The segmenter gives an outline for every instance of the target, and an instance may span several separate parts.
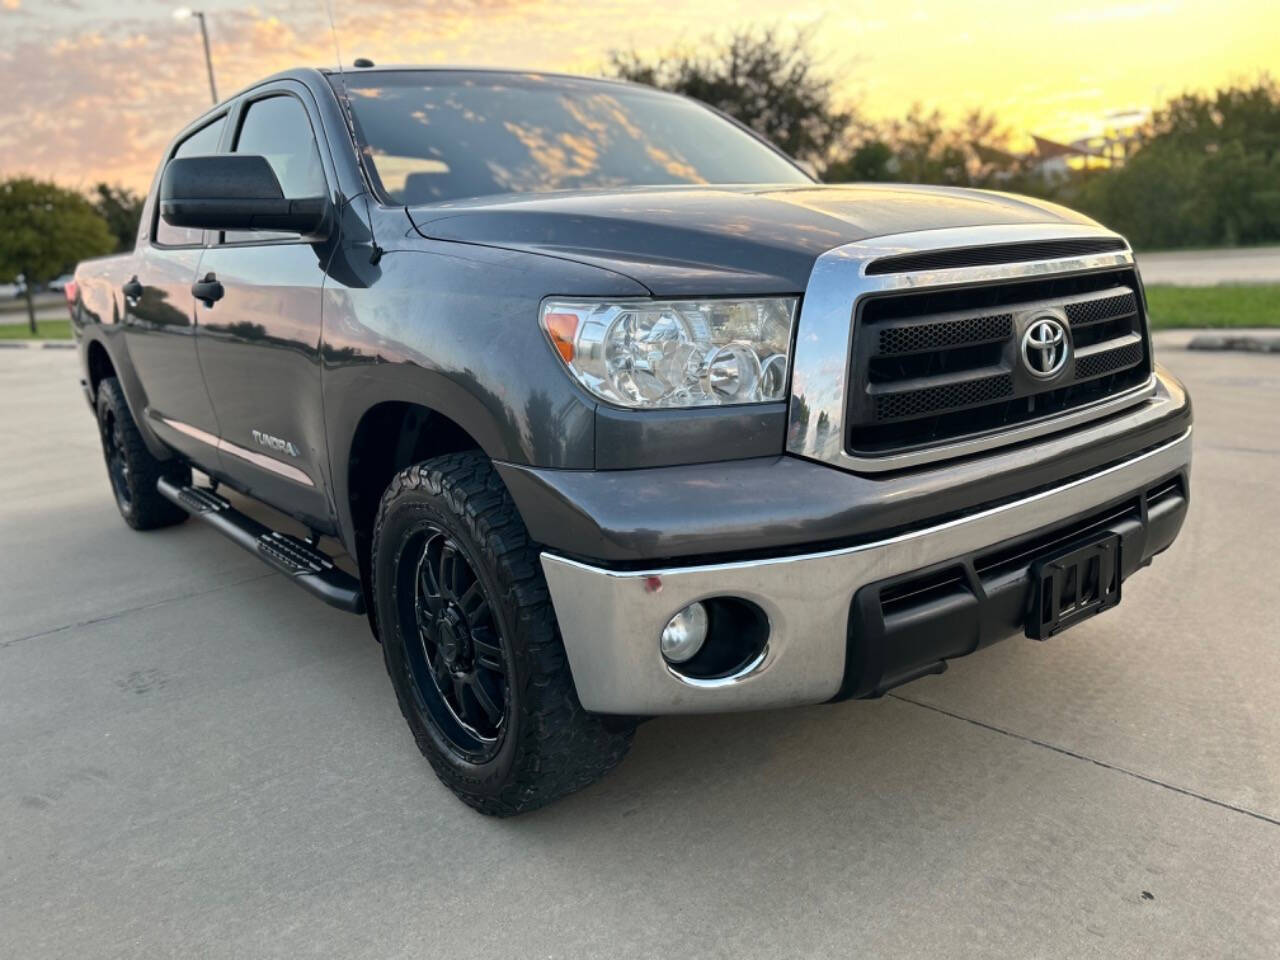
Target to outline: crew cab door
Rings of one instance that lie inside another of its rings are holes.
[[[195,303],[191,290],[204,250],[205,232],[199,229],[170,226],[160,219],[154,191],[147,209],[148,229],[139,235],[131,276],[126,278],[120,293],[124,307],[124,337],[130,361],[145,394],[144,416],[159,437],[203,467],[217,466],[216,439],[219,429],[197,356]],[[227,122],[226,114],[215,118],[177,142],[156,178],[158,185],[165,166],[171,159],[217,153]]]
[[[211,298],[197,303],[199,359],[220,427],[222,474],[246,492],[323,530],[330,526],[331,516],[327,498],[327,456],[321,396],[321,308],[323,279],[335,241],[310,242],[295,234],[227,231],[216,237],[201,259],[196,293]],[[256,89],[232,109],[231,151],[267,157],[288,199],[331,194],[332,175],[322,161],[315,130],[320,128],[309,93],[300,85],[287,81]]]

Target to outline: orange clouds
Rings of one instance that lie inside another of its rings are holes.
[[[635,48],[644,53],[691,45],[710,30],[757,22],[812,27],[826,70],[842,78],[840,90],[874,117],[901,114],[914,99],[955,112],[977,105],[994,110],[1017,131],[1057,136],[1081,134],[1109,108],[1149,105],[1186,87],[1208,87],[1263,68],[1280,69],[1273,42],[1280,33],[1280,6],[1248,0],[1217,0],[1213,4],[1167,0],[1075,0],[1070,11],[1013,0],[943,0],[891,6],[819,0],[798,7],[775,0],[605,0],[571,4],[558,0],[332,0],[344,57],[403,63],[469,63],[595,73],[611,48]],[[168,3],[129,4],[120,0],[0,0],[0,88],[11,92],[0,115],[0,176],[27,171],[85,187],[102,178],[145,189],[159,154],[174,132],[208,106],[203,56],[195,23],[172,21]],[[322,0],[208,0],[206,7],[219,89],[224,95],[290,65],[333,65],[334,46]],[[569,169],[588,160],[574,143],[547,144]],[[1087,53],[1058,63],[1045,60],[1045,49]]]

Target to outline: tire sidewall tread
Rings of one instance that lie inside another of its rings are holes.
[[[468,452],[442,456],[402,470],[390,483],[380,503],[373,535],[371,578],[386,665],[402,712],[420,748],[441,780],[466,803],[485,814],[507,816],[532,810],[598,780],[622,759],[630,745],[634,725],[586,712],[578,700],[536,549],[497,471],[482,453]],[[420,519],[428,519],[460,542],[490,595],[508,655],[508,709],[503,741],[495,758],[479,764],[464,760],[421,716],[403,658],[403,638],[397,611],[395,565],[403,544]]]
[[[165,461],[158,460],[147,447],[132,415],[119,380],[114,377],[106,377],[99,383],[96,398],[97,423],[105,457],[106,449],[104,432],[108,413],[119,423],[121,438],[120,448],[129,468],[129,486],[131,502],[125,505],[116,494],[114,480],[107,474],[113,497],[124,521],[135,530],[152,530],[177,525],[188,519],[187,512],[162,496],[156,488],[157,480],[164,478],[180,486],[191,484],[191,471],[188,465],[176,459]]]

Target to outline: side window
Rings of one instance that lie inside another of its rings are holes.
[[[226,119],[224,115],[189,136],[179,144],[169,159],[174,159],[191,156],[202,156],[216,154]],[[156,243],[164,245],[187,245],[198,244],[202,241],[203,231],[195,228],[174,227],[167,224],[157,214],[153,235]]]
[[[256,101],[250,104],[244,113],[234,149],[236,153],[265,156],[274,171],[286,198],[295,199],[324,195],[328,190],[315,138],[305,109],[297,99],[285,94]],[[293,236],[281,233],[228,231],[225,236],[225,242],[241,242]]]

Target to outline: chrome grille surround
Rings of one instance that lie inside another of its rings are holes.
[[[838,247],[819,257],[810,276],[797,325],[791,381],[787,452],[862,473],[895,470],[979,452],[1080,425],[1147,400],[1155,391],[1154,373],[1137,386],[1047,418],[976,436],[958,438],[926,447],[872,456],[852,454],[847,448],[849,434],[848,397],[852,376],[855,317],[864,298],[887,293],[926,292],[1118,269],[1137,269],[1129,248],[1049,259],[868,276],[868,265],[883,258],[960,247],[1085,238],[1119,238],[1095,226],[1048,223],[932,230],[874,238]],[[1071,320],[1074,327],[1106,319],[1107,306],[1095,298]],[[1100,375],[1128,360],[1128,353],[1111,359],[1100,354],[1086,364],[1092,375]],[[947,330],[937,331],[945,341]]]

